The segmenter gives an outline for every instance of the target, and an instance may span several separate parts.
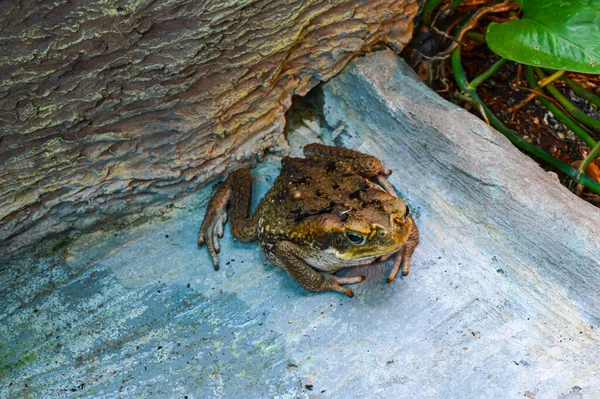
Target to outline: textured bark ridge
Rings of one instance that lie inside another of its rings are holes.
[[[75,229],[79,230],[122,215],[140,212],[149,205],[165,202],[190,192],[241,163],[253,162],[271,147],[286,147],[282,134],[285,111],[290,105],[292,95],[303,95],[321,81],[335,75],[354,56],[383,41],[398,51],[409,40],[418,6],[416,0],[329,1],[269,0],[225,1],[51,1],[4,1],[0,18],[0,258],[5,258],[16,250],[34,244],[42,238]]]

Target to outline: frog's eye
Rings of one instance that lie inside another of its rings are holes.
[[[358,246],[364,245],[366,241],[366,236],[353,232],[349,231],[345,232],[346,237],[351,244]]]

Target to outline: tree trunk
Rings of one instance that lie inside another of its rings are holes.
[[[318,83],[338,73],[352,57],[383,41],[398,52],[409,39],[418,7],[415,0],[330,1],[270,0],[224,1],[76,1],[4,1],[0,27],[0,260],[53,235],[80,230],[129,214],[142,213],[151,205],[167,202],[193,191],[236,166],[258,160],[268,148],[286,148],[283,138],[284,116],[293,95],[303,95]]]

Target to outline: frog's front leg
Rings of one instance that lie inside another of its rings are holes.
[[[397,253],[395,261],[390,273],[386,281],[389,283],[394,280],[402,264],[402,276],[408,276],[410,269],[410,263],[412,255],[419,241],[420,233],[412,216],[409,216],[412,222],[412,227],[407,241],[399,252]]]
[[[324,273],[318,272],[312,268],[305,262],[301,258],[303,251],[301,247],[289,241],[281,241],[276,245],[275,254],[279,261],[278,264],[295,280],[304,288],[311,291],[333,291],[342,293],[350,297],[354,296],[353,291],[340,284],[347,284],[358,283],[365,280],[365,276],[351,277],[340,277]]]
[[[230,206],[232,233],[235,238],[241,241],[254,241],[257,237],[257,224],[254,216],[249,216],[252,193],[252,177],[248,169],[238,169],[229,175],[227,179],[223,182],[209,202],[205,216],[198,235],[198,246],[206,244],[216,271],[219,267],[218,256],[220,249],[218,238],[223,237],[223,227],[227,219],[227,207]]]

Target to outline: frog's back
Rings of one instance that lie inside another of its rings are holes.
[[[260,215],[259,220],[259,237],[265,234],[285,236],[290,229],[309,216],[326,213],[341,212],[347,209],[361,207],[360,199],[354,194],[361,190],[365,190],[369,184],[366,179],[342,169],[336,161],[320,158],[296,158],[284,157],[282,161],[282,169],[273,186],[261,201],[257,211]]]

